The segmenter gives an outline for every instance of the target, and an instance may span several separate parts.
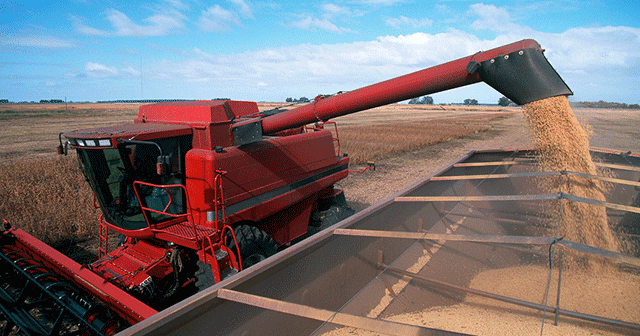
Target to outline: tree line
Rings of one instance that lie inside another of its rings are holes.
[[[430,96],[425,96],[421,97],[417,97],[410,100],[409,100],[408,104],[434,104],[434,99]],[[503,106],[508,106],[514,103],[509,99],[508,98],[503,96],[498,101],[498,105]],[[475,99],[468,98],[463,101],[463,105],[477,105],[479,104],[477,100]]]
[[[601,108],[622,109],[640,109],[640,104],[631,104],[611,102],[608,102],[601,100],[597,102],[578,102],[574,105],[578,107],[595,108]]]

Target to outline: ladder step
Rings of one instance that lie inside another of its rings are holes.
[[[216,259],[219,261],[224,259],[228,257],[229,255],[230,254],[226,251],[219,249],[220,250],[216,250],[215,253]]]
[[[229,277],[238,273],[238,270],[232,267],[229,267],[225,269],[220,271],[220,276],[221,280],[223,280]]]

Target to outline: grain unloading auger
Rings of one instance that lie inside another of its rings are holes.
[[[95,195],[95,204],[101,208],[99,260],[83,267],[48,247],[16,227],[8,226],[2,234],[2,259],[16,267],[3,269],[2,310],[8,321],[4,329],[16,327],[30,334],[41,334],[48,330],[58,333],[85,328],[90,332],[108,334],[135,323],[184,298],[266,258],[312,231],[335,223],[351,214],[341,190],[334,189],[334,184],[347,176],[349,158],[335,151],[333,134],[321,125],[331,118],[458,87],[484,81],[513,101],[520,104],[571,92],[547,61],[538,43],[532,40],[524,40],[370,86],[328,97],[319,96],[311,104],[285,111],[275,110],[259,112],[256,103],[237,101],[205,101],[164,103],[141,106],[134,124],[66,132],[58,150],[65,153],[68,145],[76,150],[82,169]],[[57,316],[39,323],[38,331],[31,331],[36,320],[49,315],[40,313],[50,308],[37,306],[43,300],[27,299],[22,293],[35,286],[53,297],[59,296],[50,286],[64,281],[74,284],[65,299],[49,303],[75,319],[62,327]],[[117,248],[110,252],[107,243],[108,231],[114,231],[122,237]],[[43,283],[41,279],[50,273],[58,276]]]

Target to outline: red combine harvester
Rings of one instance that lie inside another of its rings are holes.
[[[143,319],[272,255],[311,232],[335,223],[351,214],[341,190],[334,189],[334,184],[348,175],[349,157],[341,154],[331,131],[325,128],[330,118],[474,83],[484,81],[518,104],[558,95],[567,95],[572,93],[547,61],[539,44],[531,39],[518,42],[366,87],[328,97],[319,96],[310,104],[289,110],[259,111],[256,103],[230,100],[163,103],[141,106],[134,124],[66,132],[59,148],[64,154],[68,145],[76,150],[83,171],[95,195],[94,203],[101,208],[99,259],[88,265],[80,265],[17,228],[7,224],[2,235],[3,280],[2,301],[3,315],[8,317],[4,330],[8,332],[15,327],[28,334],[64,334],[68,331],[111,334]],[[110,252],[106,240],[110,229],[122,237],[117,248]],[[25,294],[35,288],[51,297],[39,301]],[[49,315],[45,323],[35,321]],[[40,307],[36,302],[46,302],[47,306]]]

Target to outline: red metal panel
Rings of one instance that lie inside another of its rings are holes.
[[[64,133],[64,136],[68,138],[93,139],[106,138],[122,138],[127,139],[135,137],[136,140],[145,140],[159,138],[172,137],[192,134],[192,127],[181,125],[159,124],[153,124],[141,123],[139,124],[133,124],[112,126],[72,131]],[[114,146],[118,144],[113,141]]]
[[[138,121],[146,120],[146,122],[193,124],[207,125],[213,123],[222,123],[230,121],[236,117],[259,112],[256,102],[235,101],[231,103],[225,100],[218,100],[214,101],[191,101],[169,102],[139,106]]]
[[[172,271],[171,266],[166,258],[169,249],[160,246],[154,245],[144,240],[139,240],[130,244],[126,244],[110,253],[107,257],[101,259],[92,264],[93,271],[104,278],[119,284],[125,288],[132,288],[138,285],[149,276],[153,276],[160,280]]]
[[[225,148],[221,153],[196,149],[189,151],[186,158],[187,187],[189,191],[191,207],[195,223],[204,224],[207,211],[213,211],[214,186],[213,177],[217,168],[227,171],[222,180],[225,193],[227,210],[240,202],[250,202],[255,199],[255,204],[244,206],[240,210],[244,211],[277,196],[281,196],[289,191],[282,192],[265,199],[258,200],[261,195],[279,188],[283,188],[332,168],[348,164],[348,158],[337,159],[334,152],[331,132],[321,131],[280,138],[271,138],[249,145]],[[283,204],[273,204],[268,207],[262,205],[244,214],[250,214],[245,220],[257,220],[273,214],[308,196],[297,195],[291,199],[283,200]],[[335,178],[336,181],[346,176],[346,168],[339,172],[340,178]]]

